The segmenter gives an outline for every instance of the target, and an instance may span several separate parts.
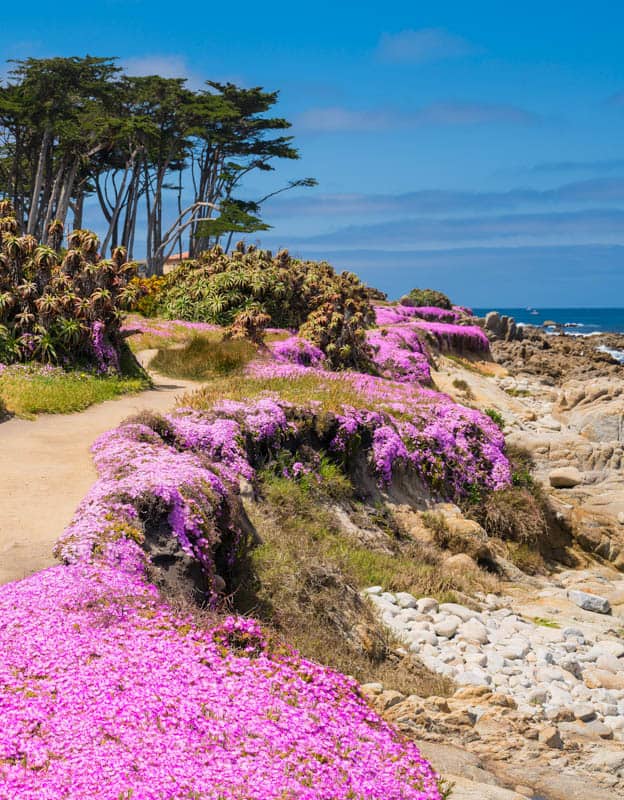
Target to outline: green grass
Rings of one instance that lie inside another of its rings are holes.
[[[536,625],[543,627],[554,629],[559,629],[561,626],[556,621],[545,618],[539,617],[532,618],[532,622]]]
[[[163,375],[175,378],[201,381],[214,377],[221,377],[238,373],[256,354],[255,346],[244,340],[219,340],[215,335],[194,335],[184,346],[168,349],[160,349],[150,364],[150,368]]]
[[[8,413],[27,418],[33,418],[36,414],[45,413],[60,414],[81,411],[93,404],[116,398],[123,394],[139,392],[149,387],[149,380],[145,377],[98,376],[82,372],[55,373],[48,376],[35,373],[29,374],[16,374],[9,371],[0,376],[0,407],[4,405]]]

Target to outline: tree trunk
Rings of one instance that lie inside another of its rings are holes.
[[[74,209],[74,221],[73,226],[74,230],[82,229],[83,225],[84,199],[84,190],[82,189],[78,192]]]
[[[66,166],[63,160],[58,170],[53,183],[50,195],[47,202],[45,215],[42,226],[42,240],[48,243],[47,238],[47,230],[54,217],[54,211],[57,205],[59,196],[61,189],[61,182]]]
[[[27,229],[27,234],[31,235],[35,232],[39,218],[39,199],[43,183],[44,173],[50,144],[52,135],[50,129],[45,129],[43,136],[37,166],[31,201],[30,205]]]
[[[80,160],[76,158],[68,171],[66,179],[61,193],[56,211],[56,218],[65,223],[76,177],[80,164]]]

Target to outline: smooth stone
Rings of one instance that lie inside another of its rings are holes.
[[[439,606],[439,611],[445,613],[458,617],[461,622],[466,622],[470,619],[480,616],[479,613],[459,604],[453,603],[444,603]]]
[[[398,592],[396,595],[396,601],[399,607],[403,609],[413,609],[417,608],[417,599],[412,595],[406,592]]]
[[[513,660],[521,660],[526,656],[530,649],[530,645],[524,640],[515,639],[508,642],[507,644],[501,652],[504,657]]]
[[[603,654],[596,660],[596,668],[606,670],[615,674],[624,670],[624,661],[610,654]]]
[[[439,606],[438,601],[433,598],[424,597],[417,600],[416,607],[420,612],[425,614],[429,614],[437,612]]]
[[[541,688],[535,688],[528,693],[527,697],[527,701],[531,704],[537,704],[542,705],[547,702],[549,695],[548,689]]]
[[[476,619],[470,619],[460,626],[457,632],[457,636],[465,640],[482,644],[486,644],[489,640],[487,629],[483,624]]]
[[[373,586],[364,590],[364,594],[373,596],[374,595],[381,595],[383,591],[383,587],[381,586]]]
[[[480,670],[469,670],[464,672],[459,672],[455,680],[456,684],[459,686],[488,686],[492,681],[491,676]]]
[[[624,656],[624,643],[614,640],[602,640],[595,645],[603,653],[607,653],[616,657],[617,658]]]
[[[586,641],[583,633],[580,629],[572,627],[565,627],[562,632],[564,639],[575,638],[582,642]]]
[[[461,623],[461,619],[456,616],[449,616],[434,625],[434,631],[439,636],[450,638],[455,634]]]
[[[591,594],[578,590],[572,590],[567,591],[568,599],[584,610],[596,613],[605,614],[610,613],[611,609],[610,603],[606,598]]]
[[[362,684],[360,688],[366,694],[375,694],[373,695],[380,694],[384,689],[383,684],[374,682],[372,683]]]
[[[596,715],[596,712],[593,706],[588,703],[580,703],[572,706],[572,711],[574,714],[575,718],[585,722],[595,719]]]
[[[611,715],[606,715],[604,719],[604,723],[610,727],[614,731],[624,731],[624,717],[617,715],[609,716]]]
[[[558,660],[558,666],[563,670],[571,674],[575,678],[579,680],[582,678],[582,672],[580,664],[574,656],[568,656]]]
[[[608,671],[595,668],[589,668],[583,672],[583,679],[586,686],[591,689],[603,689],[624,690],[624,673],[614,674]]]
[[[550,485],[555,488],[572,488],[583,483],[583,475],[576,467],[562,467],[550,471],[549,476]]]

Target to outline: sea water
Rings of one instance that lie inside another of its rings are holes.
[[[521,325],[533,325],[543,327],[545,322],[554,322],[557,327],[545,328],[546,332],[558,332],[562,330],[568,335],[589,337],[605,333],[619,333],[624,334],[624,308],[544,308],[540,309],[522,308],[497,308],[498,313],[513,317]],[[598,349],[607,353],[624,365],[624,350],[609,348],[601,344]],[[479,316],[483,316],[493,309],[477,308],[473,312]]]
[[[518,323],[542,326],[544,322],[551,321],[566,327],[566,332],[574,332],[585,335],[593,333],[624,333],[624,308],[541,308],[537,309],[523,308],[502,308],[490,309],[478,308],[473,311],[479,316],[483,316],[491,310],[496,310],[501,314],[512,316]]]

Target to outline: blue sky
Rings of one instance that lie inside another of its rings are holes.
[[[274,227],[261,241],[269,247],[287,246],[301,256],[325,257],[396,296],[415,285],[433,285],[451,293],[459,301],[476,305],[624,305],[624,58],[620,34],[624,28],[624,5],[612,2],[487,2],[389,3],[316,2],[312,4],[240,2],[216,11],[214,5],[192,1],[181,4],[120,0],[86,4],[66,0],[62,7],[30,2],[27,18],[18,3],[3,8],[0,49],[5,58],[79,54],[116,55],[136,74],[186,75],[193,86],[210,77],[281,90],[279,112],[291,120],[302,160],[279,167],[277,174],[244,187],[252,200],[291,178],[315,176],[319,187],[284,195],[265,206],[265,217]]]

